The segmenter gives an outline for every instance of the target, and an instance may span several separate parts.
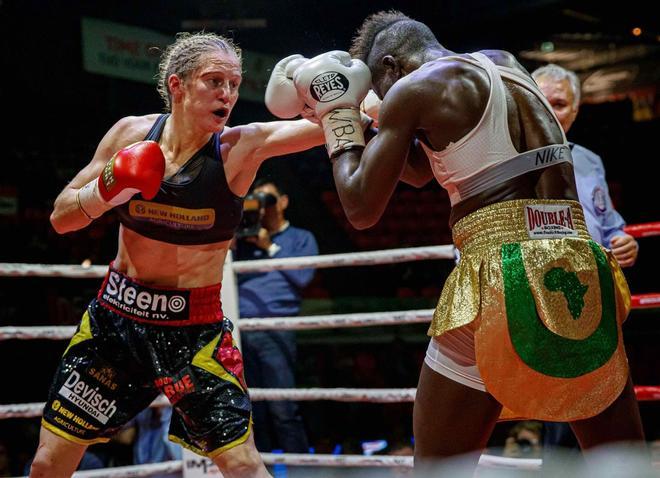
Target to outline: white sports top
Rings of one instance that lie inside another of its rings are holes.
[[[540,169],[563,162],[572,162],[571,152],[562,129],[550,105],[534,81],[519,71],[511,68],[496,65],[488,57],[481,53],[471,53],[468,58],[452,56],[441,58],[463,61],[481,67],[487,72],[491,87],[488,101],[483,114],[477,126],[457,142],[452,142],[443,151],[434,151],[423,143],[421,143],[429,159],[435,178],[448,191],[452,206],[495,185],[533,170]],[[563,143],[550,145],[522,153],[518,152],[512,143],[508,126],[506,96],[502,76],[523,87],[538,97],[555,119],[559,128],[562,132]]]

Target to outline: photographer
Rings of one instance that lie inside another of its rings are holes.
[[[503,456],[513,458],[539,458],[542,453],[542,449],[541,432],[542,426],[541,422],[528,420],[519,422],[511,428],[506,439],[503,451]]]
[[[243,222],[237,234],[236,249],[236,260],[247,260],[317,255],[318,247],[312,232],[291,226],[284,216],[290,199],[274,181],[261,178],[254,183],[251,194],[246,197]],[[241,317],[298,316],[301,300],[301,291],[313,279],[314,269],[300,270],[281,270],[259,273],[238,274],[239,309]],[[245,333],[241,336],[247,383],[252,387],[271,388],[294,388],[296,352],[295,331],[266,330]],[[264,453],[278,448],[290,453],[307,453],[309,448],[305,428],[299,413],[297,403],[292,401],[263,401],[253,403],[254,432],[257,448]]]

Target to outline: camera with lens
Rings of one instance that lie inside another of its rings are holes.
[[[242,220],[236,233],[237,239],[254,236],[258,236],[259,231],[262,226],[261,222],[266,208],[274,206],[277,202],[277,198],[273,194],[260,192],[256,192],[247,195],[244,200]]]
[[[516,438],[516,444],[518,445],[521,456],[528,456],[534,454],[534,446],[532,442],[528,439],[524,438]]]

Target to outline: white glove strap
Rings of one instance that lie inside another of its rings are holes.
[[[361,125],[363,132],[365,131],[373,125],[374,125],[375,120],[363,112],[361,110],[360,114],[361,120]]]
[[[331,111],[324,116],[321,120],[324,132],[328,154],[331,158],[349,149],[357,147],[364,147],[365,143],[360,112],[358,108],[339,108]]]
[[[100,217],[103,213],[112,208],[112,205],[103,200],[98,189],[98,178],[96,178],[78,190],[76,199],[78,206],[81,210],[88,218],[93,219]]]

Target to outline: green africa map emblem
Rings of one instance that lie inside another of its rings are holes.
[[[509,333],[514,349],[522,361],[535,371],[549,376],[563,378],[572,378],[584,375],[599,368],[607,362],[617,348],[618,339],[614,285],[605,254],[595,242],[589,240],[589,245],[597,266],[600,285],[601,311],[600,321],[595,331],[589,336],[583,339],[571,339],[557,334],[547,328],[538,315],[534,298],[527,276],[520,243],[510,243],[502,245],[501,252],[506,310]],[[584,298],[589,286],[581,283],[576,273],[556,266],[545,273],[543,282],[547,290],[542,293],[557,293],[563,295],[573,320],[579,320],[584,308]]]

